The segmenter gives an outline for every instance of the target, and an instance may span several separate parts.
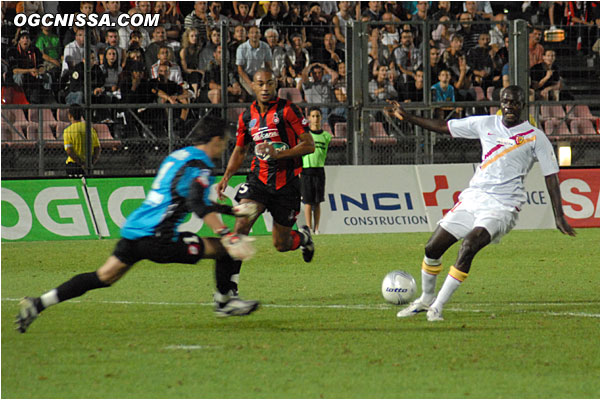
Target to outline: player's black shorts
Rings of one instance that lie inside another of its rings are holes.
[[[301,188],[302,202],[305,204],[317,204],[324,201],[325,183],[325,173],[324,168],[304,168],[301,174]]]
[[[291,227],[295,224],[297,215],[300,211],[300,179],[297,177],[278,190],[269,187],[252,175],[248,175],[247,182],[241,185],[234,199],[239,202],[243,199],[249,199],[265,205],[268,212],[270,212],[275,222],[286,227]]]
[[[157,263],[172,263],[195,264],[204,256],[204,245],[202,239],[195,234],[188,232],[183,232],[175,242],[150,236],[132,240],[123,238],[118,242],[114,250],[113,255],[127,265],[132,265],[141,260],[147,259]]]

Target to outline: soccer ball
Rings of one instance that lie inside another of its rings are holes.
[[[408,303],[413,299],[417,289],[415,280],[412,275],[404,271],[399,270],[395,270],[388,273],[384,278],[382,282],[382,294],[385,300],[388,302],[396,305]]]

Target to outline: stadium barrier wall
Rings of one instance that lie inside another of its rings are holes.
[[[445,165],[391,166],[326,166],[326,197],[322,207],[321,233],[389,233],[433,231],[437,222],[453,205],[473,175],[477,164],[449,164]],[[91,207],[101,236],[107,238],[118,238],[120,228],[128,215],[140,204],[151,186],[152,178],[89,178],[87,183],[90,202],[87,201],[82,182],[76,179],[44,180],[2,180],[1,196],[2,202],[2,224],[1,237],[3,241],[60,240],[69,239],[96,239],[97,235],[92,218]],[[574,227],[599,227],[599,169],[573,169],[559,172],[565,215]],[[535,164],[525,183],[528,199],[521,212],[516,229],[554,229],[554,220],[550,201],[539,166]],[[213,233],[197,218],[191,215],[180,228],[207,236]],[[265,213],[254,225],[252,235],[270,234],[272,223],[271,214]],[[245,179],[242,175],[231,178],[226,194],[231,199]],[[223,216],[224,223],[233,228],[233,217]],[[299,223],[303,223],[305,215],[299,215]]]

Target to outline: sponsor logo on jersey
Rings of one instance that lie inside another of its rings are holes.
[[[280,121],[277,113],[274,113],[273,118],[273,122],[274,124],[278,124],[279,122]]]
[[[257,119],[252,119],[249,123],[249,128],[251,128],[251,129],[255,127],[257,123]]]
[[[265,127],[263,128],[259,128],[256,132],[252,134],[253,141],[257,142],[258,141],[265,140],[277,137],[279,137],[279,132],[277,128],[273,128]]]
[[[209,187],[210,183],[209,178],[211,174],[211,170],[206,169],[202,170],[201,169],[199,176],[195,180],[205,188]]]

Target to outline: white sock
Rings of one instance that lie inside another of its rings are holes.
[[[448,275],[445,280],[434,302],[431,307],[436,309],[441,310],[451,297],[453,294],[461,284],[462,282],[458,280],[450,275]]]
[[[428,305],[431,304],[435,297],[436,280],[438,275],[434,275],[427,272],[421,269],[422,289],[422,294],[420,297],[421,302]]]
[[[48,308],[48,307],[56,304],[60,302],[59,301],[56,289],[52,289],[46,293],[41,296],[40,295],[40,299],[44,308]]]

